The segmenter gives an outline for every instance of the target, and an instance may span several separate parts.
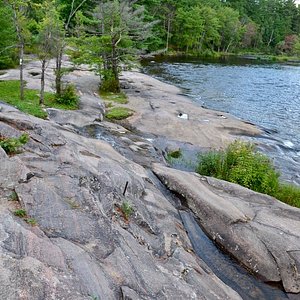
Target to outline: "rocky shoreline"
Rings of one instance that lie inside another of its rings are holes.
[[[197,107],[180,94],[178,89],[138,72],[124,72],[123,83],[129,98],[128,106],[137,112],[123,126],[102,120],[105,105],[97,95],[98,78],[86,70],[77,70],[67,76],[66,80],[75,83],[81,96],[81,109],[77,111],[62,111],[48,108],[49,120],[43,120],[26,115],[3,103],[0,115],[0,131],[3,136],[18,136],[25,131],[31,138],[20,154],[9,156],[0,148],[0,256],[0,298],[11,300],[22,299],[241,299],[240,295],[220,280],[194,251],[181,219],[177,204],[173,203],[161,182],[171,191],[181,196],[196,215],[208,235],[250,270],[269,282],[282,283],[285,291],[293,294],[281,298],[297,299],[300,291],[300,210],[281,203],[274,199],[232,184],[190,173],[167,168],[160,152],[151,142],[158,137],[173,142],[192,144],[200,148],[221,148],[241,134],[254,135],[260,133],[257,128],[227,115]],[[35,220],[37,225],[33,226],[13,213],[21,206],[29,217]],[[127,218],[122,207],[124,203],[129,203],[134,212]],[[29,85],[37,87],[38,79],[32,76]],[[16,193],[18,201],[10,201],[12,193]],[[52,80],[51,68],[47,74],[48,83]],[[34,71],[35,65],[29,65],[27,70]],[[180,114],[186,114],[188,118],[180,118]],[[135,130],[142,132],[142,136],[135,134]]]

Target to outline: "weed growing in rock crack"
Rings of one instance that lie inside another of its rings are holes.
[[[20,217],[21,218],[25,218],[27,215],[26,211],[23,209],[19,209],[14,211],[14,215]]]
[[[37,225],[37,221],[33,218],[31,218],[27,217],[27,212],[23,209],[19,209],[14,211],[14,215],[23,219],[24,219],[24,221],[32,226],[36,226]]]
[[[17,194],[14,190],[9,197],[9,201],[19,201],[19,199]]]
[[[18,138],[9,138],[1,136],[0,137],[0,147],[2,147],[5,152],[10,155],[10,154],[14,154],[18,153],[21,147],[29,141],[29,137],[27,134],[23,134]]]
[[[26,221],[26,222],[32,226],[36,226],[37,225],[37,221],[35,219],[31,218],[28,218],[24,220]]]
[[[124,201],[121,206],[121,210],[124,215],[125,219],[128,220],[132,214],[133,214],[134,210],[130,203],[128,201]]]

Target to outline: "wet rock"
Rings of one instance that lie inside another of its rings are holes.
[[[171,190],[182,196],[186,200],[188,205],[198,217],[201,225],[211,238],[240,262],[254,273],[258,275],[268,282],[282,282],[285,290],[292,293],[300,293],[300,271],[299,267],[300,259],[300,236],[299,232],[300,224],[300,210],[284,204],[269,196],[263,195],[231,183],[215,179],[164,167],[156,164],[153,168],[155,173],[165,184]]]

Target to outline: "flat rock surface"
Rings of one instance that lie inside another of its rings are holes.
[[[170,190],[182,196],[199,219],[200,224],[212,239],[250,270],[268,282],[282,282],[285,292],[300,293],[300,209],[291,207],[269,196],[260,194],[234,184],[204,176],[172,169],[157,164],[152,167],[154,172]]]
[[[123,72],[123,80],[127,86],[126,93],[129,97],[129,102],[128,106],[137,113],[129,119],[130,124],[141,131],[168,137],[168,139],[177,140],[181,142],[188,142],[206,148],[222,148],[233,140],[242,135],[248,135],[253,136],[261,133],[257,127],[234,118],[227,114],[203,108],[181,94],[181,90],[173,86],[162,82],[147,75],[136,72]]]

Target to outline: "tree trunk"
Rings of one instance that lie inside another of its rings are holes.
[[[201,39],[200,40],[198,49],[199,53],[201,52],[203,43],[204,42],[204,38],[206,34],[206,31],[204,31],[201,36]]]
[[[42,105],[44,104],[44,95],[45,79],[45,73],[46,65],[46,61],[44,58],[42,61],[42,65],[41,82],[40,99],[39,104]]]
[[[116,90],[117,88],[116,92],[119,92],[120,90],[119,77],[118,70],[117,53],[116,49],[116,45],[114,42],[112,45],[112,71],[116,85],[117,85]]]
[[[56,95],[59,97],[61,95],[62,85],[61,81],[62,77],[62,49],[59,49],[58,54],[57,52],[56,63],[56,67],[55,71],[56,75],[55,81]]]
[[[169,44],[170,32],[171,20],[169,16],[167,24],[167,33],[166,48],[166,52],[167,52],[169,48]]]
[[[271,42],[273,41],[273,38],[274,30],[272,30],[269,40],[267,44],[267,47],[269,47]]]
[[[231,47],[233,41],[232,38],[226,48],[225,53],[227,53],[228,52],[230,47]]]
[[[20,55],[19,53],[20,57],[20,99],[23,100],[24,100],[24,85],[23,72],[24,64],[23,66],[24,60],[24,44],[22,41],[20,44]]]

